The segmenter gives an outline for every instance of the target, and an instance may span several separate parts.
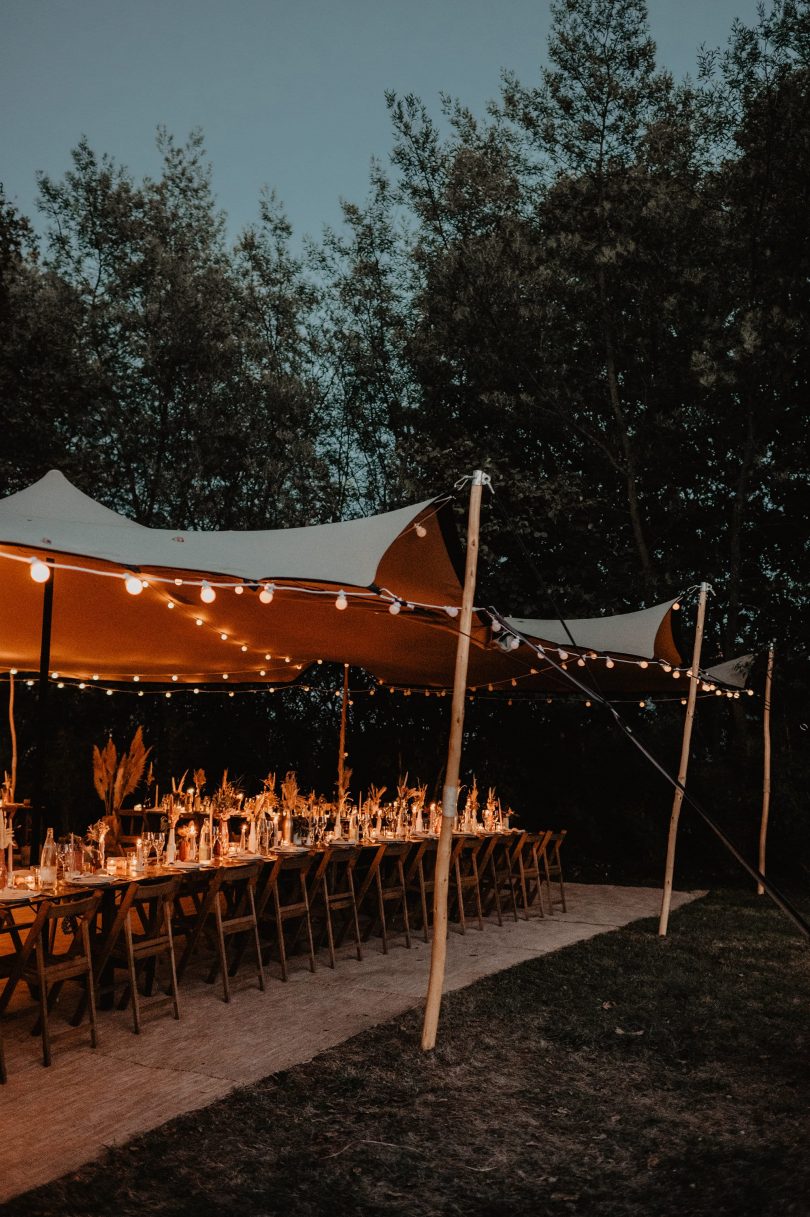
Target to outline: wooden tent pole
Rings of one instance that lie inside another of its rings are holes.
[[[769,645],[765,687],[763,726],[763,789],[758,862],[759,872],[764,876],[766,865],[766,847],[771,789],[771,732],[770,728],[772,685],[774,662],[774,642]],[[757,882],[757,895],[763,895],[765,891],[764,884]]]
[[[476,470],[472,478],[469,508],[465,579],[459,625],[451,715],[451,724],[442,803],[442,816],[435,871],[433,923],[430,970],[421,1043],[422,1050],[429,1051],[435,1047],[445,972],[449,874],[453,822],[457,806],[471,627],[478,558],[482,488],[487,478],[482,471]]]
[[[697,690],[699,682],[699,673],[708,589],[708,583],[702,582],[700,592],[692,658],[690,681],[678,778],[679,786],[685,786],[688,768],[692,730],[694,719]],[[671,901],[677,832],[684,791],[676,788],[673,801],[669,831],[658,936],[665,936],[667,932]]]
[[[349,695],[349,664],[344,664],[339,740],[338,773],[338,798],[342,797],[344,780],[347,710]]]
[[[32,796],[33,815],[31,819],[30,850],[31,863],[38,864],[45,809],[45,777],[50,730],[49,715],[50,661],[55,573],[53,559],[46,559],[51,575],[43,585],[43,598],[37,719],[37,734]]]
[[[15,716],[15,684],[14,671],[9,672],[9,704],[8,711],[11,748],[11,764],[9,798],[12,803],[16,800],[16,783],[18,756],[17,738]]]

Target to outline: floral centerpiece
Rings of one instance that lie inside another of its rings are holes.
[[[142,727],[138,726],[128,749],[119,756],[116,746],[111,737],[103,749],[93,747],[93,773],[95,790],[104,804],[110,842],[109,848],[118,849],[121,830],[120,812],[125,798],[136,789],[142,778],[148,757],[152,749],[144,746]]]

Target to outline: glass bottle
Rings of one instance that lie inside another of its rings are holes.
[[[206,818],[202,823],[199,836],[198,861],[203,862],[208,862],[211,860],[212,848],[210,836],[210,828],[208,820]]]
[[[57,851],[52,828],[48,828],[45,841],[40,854],[40,886],[55,886],[57,879]]]

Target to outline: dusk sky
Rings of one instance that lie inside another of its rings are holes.
[[[501,68],[511,68],[526,82],[533,82],[544,59],[549,25],[549,0],[219,0],[5,0],[0,18],[0,178],[9,197],[22,211],[35,219],[37,170],[59,177],[69,165],[69,152],[83,133],[97,152],[108,152],[138,176],[159,171],[153,133],[160,123],[182,140],[194,126],[203,128],[219,204],[227,211],[232,234],[255,218],[261,186],[274,187],[299,237],[340,221],[339,198],[363,199],[371,156],[386,157],[391,137],[383,94],[387,89],[418,94],[437,112],[439,91],[449,92],[479,113],[498,92]],[[752,21],[756,0],[649,0],[651,25],[661,61],[679,76],[694,69],[699,45],[724,45],[734,16]]]

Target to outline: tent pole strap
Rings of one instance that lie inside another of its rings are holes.
[[[658,932],[659,936],[666,936],[670,911],[676,844],[679,820],[689,762],[691,739],[697,692],[708,589],[708,583],[701,583],[692,659],[690,681],[677,786],[674,794],[669,831],[663,890]]]
[[[452,828],[457,806],[470,640],[478,558],[482,489],[487,476],[477,469],[472,478],[469,508],[465,577],[456,655],[449,744],[442,804],[442,819],[436,859],[431,960],[421,1043],[422,1050],[429,1051],[435,1047],[445,972],[448,907],[449,868],[452,841]]]
[[[349,665],[344,663],[340,727],[339,735],[338,776],[338,798],[341,799],[343,794],[347,715],[347,710],[349,694]]]
[[[42,622],[38,690],[36,749],[32,796],[33,815],[31,822],[30,847],[30,859],[32,864],[37,865],[45,810],[45,785],[44,776],[47,765],[47,751],[49,743],[49,679],[55,570],[52,559],[47,559],[50,570],[50,576],[43,586]]]
[[[765,687],[763,726],[763,788],[758,860],[758,871],[764,876],[766,868],[766,848],[771,789],[771,716],[772,684],[774,664],[774,642],[769,645]],[[765,891],[762,882],[757,881],[757,895],[763,895]]]

